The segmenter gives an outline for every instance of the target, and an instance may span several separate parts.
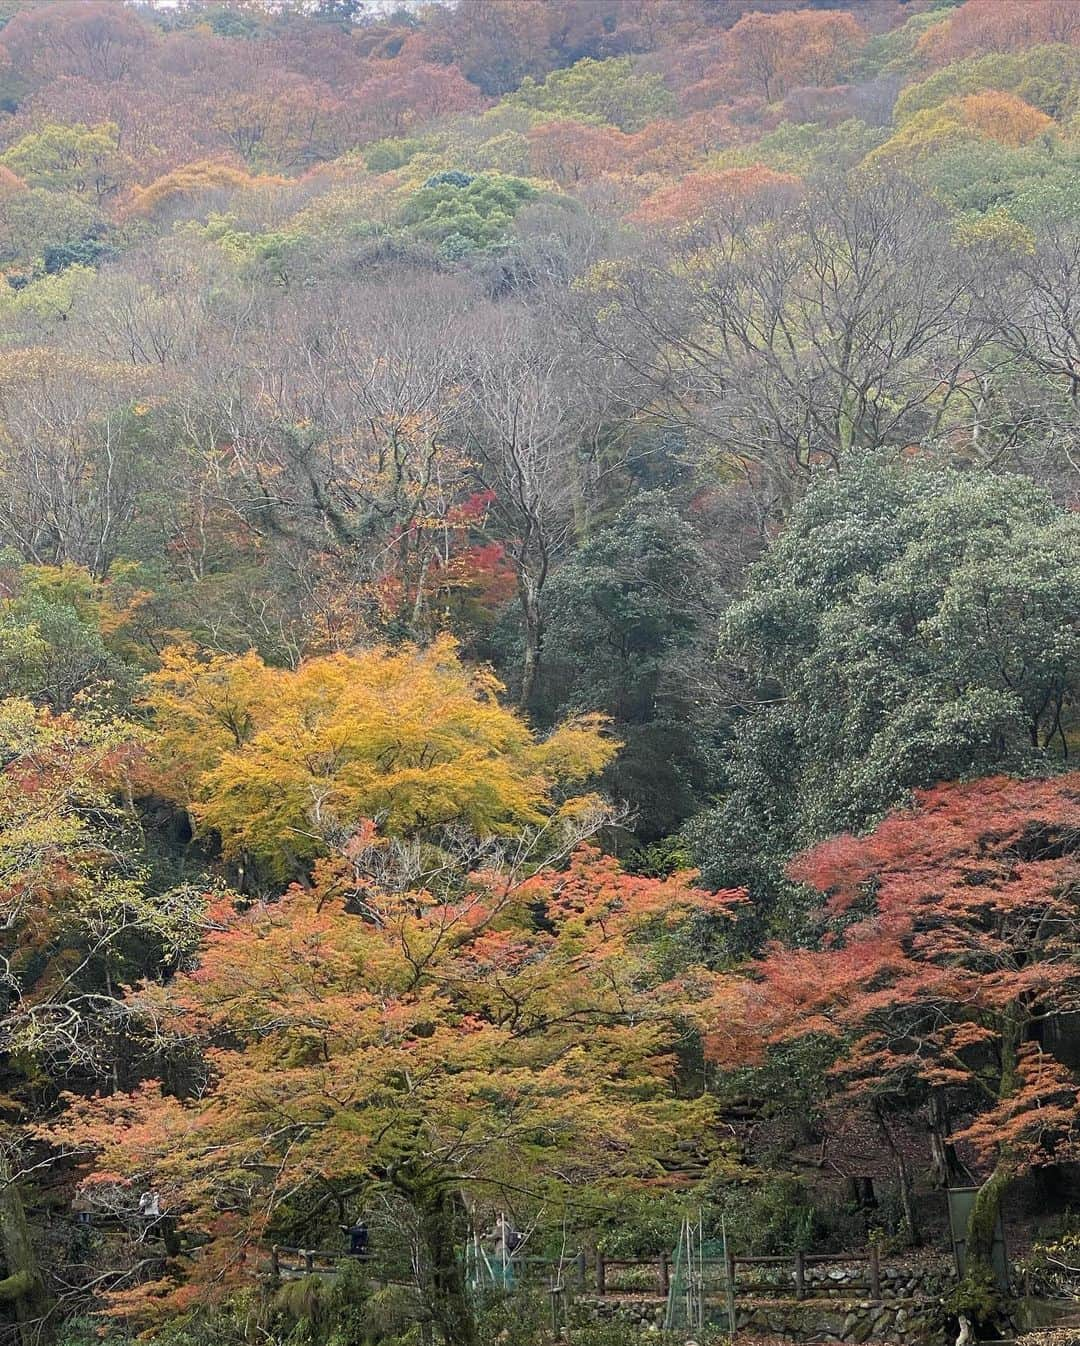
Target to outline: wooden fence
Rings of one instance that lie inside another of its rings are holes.
[[[874,1300],[882,1300],[882,1282],[878,1249],[872,1248],[865,1252],[838,1254],[811,1254],[799,1252],[789,1256],[758,1256],[729,1254],[725,1262],[709,1261],[709,1267],[723,1274],[722,1284],[730,1286],[734,1298],[758,1298],[768,1294],[801,1299],[819,1294],[855,1294]],[[527,1282],[541,1281],[572,1293],[602,1297],[629,1295],[666,1299],[670,1291],[672,1259],[667,1253],[648,1258],[626,1259],[609,1258],[600,1252],[590,1259],[582,1251],[567,1260],[523,1254],[512,1258],[516,1274]],[[350,1257],[344,1252],[281,1246],[272,1248],[269,1269],[273,1279],[291,1279],[299,1276],[335,1274]],[[836,1282],[814,1278],[814,1269],[826,1266],[849,1267],[853,1265],[866,1266],[865,1276]],[[744,1275],[740,1290],[739,1269],[778,1269],[783,1273],[779,1279],[761,1281]]]
[[[860,1293],[873,1300],[882,1299],[882,1282],[878,1249],[872,1248],[865,1252],[838,1254],[812,1254],[800,1252],[787,1256],[762,1256],[729,1254],[725,1262],[710,1263],[716,1272],[722,1272],[724,1284],[731,1286],[735,1296],[751,1297],[772,1294],[803,1299],[814,1293]],[[612,1259],[600,1254],[595,1258],[593,1275],[587,1285],[584,1272],[578,1271],[577,1288],[601,1297],[620,1293],[619,1272],[645,1270],[651,1274],[646,1284],[632,1287],[639,1293],[647,1293],[654,1297],[666,1298],[670,1290],[671,1258],[665,1254],[647,1259]],[[814,1269],[827,1266],[848,1267],[854,1264],[865,1267],[865,1275],[855,1278],[846,1277],[840,1282],[817,1280],[813,1274]],[[744,1277],[740,1286],[739,1268],[775,1268],[787,1273],[778,1281],[760,1281]],[[584,1259],[579,1259],[579,1266],[584,1266]]]

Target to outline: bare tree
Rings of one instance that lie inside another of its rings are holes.
[[[991,334],[972,294],[962,257],[952,245],[946,215],[902,180],[877,180],[846,184],[823,182],[794,207],[782,198],[731,202],[702,226],[678,235],[671,248],[605,275],[590,328],[596,340],[620,352],[662,393],[673,413],[707,440],[722,462],[749,466],[766,477],[781,500],[810,465],[839,464],[850,450],[931,439],[949,430],[962,400],[959,392]]]
[[[478,297],[475,287],[447,276],[404,274],[280,295],[253,315],[238,342],[228,322],[208,335],[179,399],[181,434],[216,483],[217,494],[247,530],[291,552],[295,569],[317,555],[333,570],[342,589],[378,583],[392,568],[401,591],[404,623],[418,628],[431,593],[430,572],[440,544],[438,521],[451,508],[462,470],[447,441],[446,426],[461,389],[457,334]]]
[[[0,359],[0,528],[30,561],[40,564],[78,563],[97,576],[103,576],[118,553],[124,531],[135,516],[144,479],[139,420],[153,382],[138,370],[101,364],[44,348],[14,351]]]
[[[459,430],[478,486],[490,493],[492,514],[515,571],[524,632],[524,646],[520,701],[526,706],[534,694],[541,665],[543,637],[542,593],[553,562],[582,520],[590,483],[602,466],[605,437],[612,435],[610,415],[615,394],[611,366],[595,348],[583,346],[547,314],[514,303],[493,308],[468,331],[469,355]]]

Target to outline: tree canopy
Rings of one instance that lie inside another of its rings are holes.
[[[903,800],[913,787],[1006,769],[1038,772],[1066,759],[1075,725],[1079,581],[1076,516],[1057,509],[1045,491],[1025,479],[919,466],[901,468],[870,461],[839,474],[819,476],[773,545],[751,571],[746,593],[725,616],[722,640],[746,688],[748,713],[736,724],[723,803],[694,826],[707,875],[728,882],[764,881],[799,847],[836,831],[859,827]],[[759,843],[763,835],[776,845],[771,855]]]
[[[552,1346],[572,1259],[608,1256],[620,1295],[675,1248],[687,1217],[739,1255],[879,1250],[952,1282],[940,1211],[945,1186],[978,1184],[970,1272],[934,1307],[943,1340],[962,1311],[984,1336],[1012,1335],[1003,1288],[987,1280],[986,1236],[1000,1207],[1036,1281],[1073,1276],[1077,1193],[1074,853],[1080,590],[1080,8],[1068,0],[481,0],[431,4],[352,0],[2,0],[0,21],[0,1335],[21,1346],[103,1337],[113,1346]],[[573,1323],[575,1346],[603,1346],[620,1325]],[[343,1260],[368,1223],[369,1257]]]

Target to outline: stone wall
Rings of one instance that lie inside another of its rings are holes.
[[[939,1298],[955,1280],[951,1263],[943,1261],[919,1265],[891,1264],[882,1263],[879,1269],[879,1286],[882,1298]],[[839,1261],[824,1263],[807,1261],[804,1271],[805,1298],[839,1297],[846,1299],[864,1298],[870,1294],[869,1270],[866,1262],[845,1262]],[[785,1299],[795,1297],[794,1272],[788,1267],[739,1265],[737,1276],[739,1297],[775,1294]]]
[[[914,1299],[892,1299],[875,1302],[864,1300],[818,1300],[736,1305],[736,1327],[751,1336],[779,1336],[795,1341],[831,1341],[860,1344],[873,1340],[905,1346],[926,1346],[941,1338],[940,1311],[936,1300]]]
[[[736,1331],[752,1337],[781,1337],[795,1342],[832,1341],[860,1345],[870,1341],[892,1343],[896,1346],[933,1346],[944,1341],[938,1301],[918,1298],[891,1299],[879,1301],[831,1299],[741,1301],[736,1306]],[[622,1322],[638,1330],[655,1331],[663,1326],[666,1302],[657,1298],[580,1298],[576,1300],[571,1310],[571,1322]],[[726,1322],[722,1312],[717,1320],[715,1309],[710,1316],[721,1326]]]
[[[570,1308],[570,1320],[572,1324],[607,1322],[625,1323],[638,1328],[659,1328],[663,1326],[666,1312],[666,1300],[654,1297],[625,1297],[613,1298],[577,1297]]]
[[[879,1272],[879,1282],[883,1298],[917,1299],[922,1298],[936,1299],[945,1292],[954,1279],[952,1264],[943,1261],[940,1265],[914,1267],[897,1264],[882,1263]],[[844,1295],[849,1285],[865,1285],[868,1272],[865,1264],[849,1263],[831,1263],[827,1266],[808,1264],[805,1273],[806,1292],[808,1297],[837,1293]]]

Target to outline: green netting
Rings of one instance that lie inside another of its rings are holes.
[[[700,1224],[687,1221],[673,1256],[673,1265],[665,1317],[665,1329],[670,1330],[699,1330],[708,1325],[729,1326],[729,1308],[725,1248],[722,1240],[702,1238]]]
[[[466,1279],[469,1288],[476,1296],[492,1290],[505,1291],[513,1289],[516,1279],[513,1259],[505,1253],[489,1252],[484,1248],[479,1240],[475,1238],[465,1247]]]

